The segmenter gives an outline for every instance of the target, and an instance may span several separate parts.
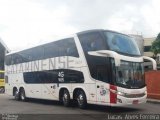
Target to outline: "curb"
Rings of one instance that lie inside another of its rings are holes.
[[[148,104],[149,103],[160,104],[160,100],[156,99],[147,99]]]

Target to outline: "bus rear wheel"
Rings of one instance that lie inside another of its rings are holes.
[[[77,94],[77,101],[79,108],[84,109],[86,108],[87,104],[86,96],[84,92],[85,91],[79,90]]]
[[[14,96],[15,100],[18,100],[16,101],[20,100],[20,95],[18,89],[14,89]]]
[[[64,90],[63,93],[62,97],[62,101],[64,106],[67,107],[70,105],[70,96],[68,90]]]
[[[20,100],[25,101],[27,100],[25,93],[25,91],[22,87],[22,89],[20,89]]]

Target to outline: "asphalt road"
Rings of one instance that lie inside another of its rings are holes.
[[[30,117],[35,120],[38,119],[44,119],[44,118],[48,119],[55,118],[60,120],[65,118],[65,120],[70,119],[79,120],[77,119],[86,120],[93,120],[91,119],[98,120],[103,119],[105,120],[112,116],[117,118],[118,114],[124,114],[122,115],[131,114],[160,114],[160,104],[150,103],[143,104],[133,105],[122,107],[115,107],[113,108],[104,106],[88,105],[87,109],[83,110],[78,108],[76,105],[72,105],[72,106],[67,108],[62,105],[58,102],[55,101],[39,100],[32,99],[27,102],[16,101],[12,96],[8,96],[4,94],[0,94],[0,114],[4,115],[8,114],[12,114],[16,115],[16,114],[20,115],[18,116],[19,120],[21,118],[31,119],[27,117]],[[3,118],[1,117],[0,117],[1,120]],[[9,117],[13,117],[15,116],[11,116]],[[118,119],[121,119],[121,115],[120,118]],[[117,116],[114,116],[116,114]],[[31,115],[28,114],[33,114]],[[112,115],[110,116],[107,115]]]

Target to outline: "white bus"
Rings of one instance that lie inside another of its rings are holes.
[[[92,104],[112,106],[121,106],[131,104],[137,104],[146,102],[146,98],[147,94],[146,89],[146,85],[144,79],[144,70],[143,63],[144,59],[149,59],[153,64],[153,69],[156,69],[155,61],[152,59],[147,57],[141,56],[138,48],[134,40],[130,37],[126,35],[112,31],[106,30],[90,30],[88,31],[80,32],[66,38],[55,41],[16,52],[13,52],[6,55],[5,66],[6,89],[6,93],[14,96],[16,100],[20,100],[24,101],[28,98],[32,98],[54,100],[58,100],[63,102],[64,106],[69,106],[72,100],[75,100],[80,108],[86,108],[87,103]]]

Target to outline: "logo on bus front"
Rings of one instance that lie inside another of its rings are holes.
[[[105,96],[107,92],[105,88],[102,86],[101,86],[100,90],[100,94],[101,96]]]

